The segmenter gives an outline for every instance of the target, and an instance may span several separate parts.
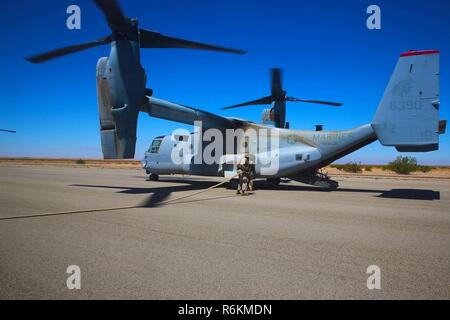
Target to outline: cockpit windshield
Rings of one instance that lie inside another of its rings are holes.
[[[162,140],[160,139],[155,139],[152,143],[148,151],[151,153],[158,153],[160,148],[160,146],[162,142]]]

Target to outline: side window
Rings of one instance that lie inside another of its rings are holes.
[[[162,140],[154,140],[151,145],[150,150],[149,148],[150,153],[158,153],[160,148],[160,146],[162,142]]]

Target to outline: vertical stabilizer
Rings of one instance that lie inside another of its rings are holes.
[[[399,152],[423,152],[437,150],[439,141],[439,50],[425,50],[423,51],[409,51],[401,55],[378,108],[372,123],[372,127],[381,143],[386,146],[394,146]]]

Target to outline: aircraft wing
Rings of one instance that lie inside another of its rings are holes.
[[[202,127],[205,129],[212,128],[216,128],[220,130],[225,129],[234,129],[246,126],[251,123],[244,120],[223,117],[212,113],[195,108],[171,102],[153,97],[147,97],[147,102],[141,107],[141,111],[149,114],[150,116],[167,120],[193,125],[195,121],[202,121]]]

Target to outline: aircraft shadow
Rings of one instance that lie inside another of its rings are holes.
[[[332,191],[311,186],[301,186],[297,185],[281,184],[278,186],[273,186],[269,185],[263,181],[257,181],[260,183],[258,185],[255,180],[255,185],[256,189],[269,190],[280,190],[303,191],[328,192],[341,192],[364,193],[379,193],[375,197],[384,198],[398,199],[415,200],[440,200],[440,192],[426,189],[393,189],[389,190],[371,189],[345,188],[339,188]]]
[[[199,190],[208,188],[216,184],[216,182],[210,181],[199,181],[177,180],[169,180],[165,181],[161,181],[159,182],[176,183],[184,183],[184,185],[178,186],[168,186],[143,188],[137,187],[110,186],[104,185],[93,185],[75,184],[69,185],[75,187],[98,188],[109,189],[113,189],[118,190],[117,193],[126,194],[151,194],[148,198],[143,201],[139,206],[146,207],[154,207],[158,206],[161,202],[165,201],[173,192],[192,191]],[[229,197],[228,195],[223,198]]]
[[[158,183],[162,186],[154,187],[130,187],[118,186],[96,185],[75,184],[69,185],[75,187],[99,188],[119,190],[116,193],[127,194],[150,194],[150,196],[142,202],[139,206],[150,208],[159,206],[163,202],[168,199],[171,194],[184,191],[194,191],[209,188],[218,183],[215,181],[203,181],[177,179],[159,180]],[[388,190],[370,189],[342,188],[332,191],[311,186],[281,184],[277,186],[269,185],[264,181],[254,181],[255,190],[269,190],[292,191],[315,192],[341,192],[364,193],[376,193],[375,197],[383,198],[417,200],[440,200],[440,192],[431,190],[419,189],[394,189]],[[191,202],[204,201],[216,199],[234,197],[226,194],[226,196],[207,199],[184,201],[182,202]],[[163,186],[168,183],[181,183],[184,185],[168,186]],[[227,188],[226,184],[217,188]]]
[[[399,199],[422,200],[430,200],[428,201],[436,200],[440,200],[440,192],[431,190],[421,189],[393,189],[389,191],[386,191],[376,197],[384,198]]]

